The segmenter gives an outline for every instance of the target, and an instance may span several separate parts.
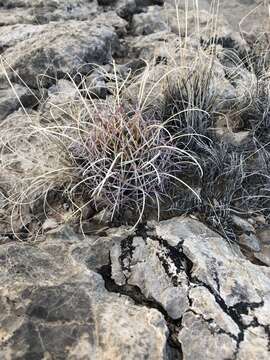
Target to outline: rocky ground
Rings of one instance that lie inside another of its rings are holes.
[[[13,214],[11,223],[5,196],[20,186],[20,178],[24,176],[36,177],[40,165],[58,162],[53,149],[48,148],[37,133],[29,132],[29,122],[38,124],[46,119],[61,106],[76,102],[78,95],[71,80],[86,79],[96,96],[106,98],[108,90],[104,79],[93,72],[93,64],[98,64],[110,74],[114,58],[123,74],[136,70],[155,57],[157,61],[155,71],[163,70],[160,62],[168,57],[168,44],[174,44],[180,35],[196,48],[198,40],[196,13],[189,0],[189,13],[185,14],[185,1],[178,1],[178,13],[175,9],[175,1],[149,0],[0,0],[0,113],[1,135],[0,216],[0,356],[4,360],[23,359],[98,359],[106,360],[121,359],[181,359],[188,360],[203,359],[268,360],[270,352],[270,228],[265,217],[252,214],[246,219],[235,215],[233,221],[239,236],[238,244],[230,242],[203,224],[194,216],[173,218],[159,223],[151,221],[134,229],[127,226],[112,228],[93,221],[85,225],[83,237],[79,228],[61,221],[68,211],[62,203],[57,216],[52,212],[38,219],[41,226],[37,232],[34,224],[38,216],[35,206],[22,205],[19,214]],[[233,47],[240,52],[247,49],[265,24],[267,12],[264,4],[251,0],[225,1],[220,1],[217,34],[223,47]],[[232,94],[241,94],[246,86],[242,79],[236,79],[233,87],[224,76],[218,86],[223,98],[228,100]],[[211,9],[208,0],[200,0],[200,37],[207,41],[209,34],[208,26]],[[242,142],[246,135],[242,133],[229,138],[229,142]],[[29,240],[25,234],[25,228],[34,235]],[[242,78],[251,76],[247,71]],[[184,26],[187,15],[188,27]],[[20,233],[19,240],[14,234]]]

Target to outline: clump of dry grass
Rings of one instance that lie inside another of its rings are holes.
[[[171,134],[160,120],[160,108],[152,103],[150,94],[153,90],[153,84],[147,85],[149,78],[148,69],[141,75],[137,95],[130,101],[125,88],[130,85],[129,79],[120,79],[115,69],[114,74],[106,74],[110,81],[110,98],[106,100],[92,98],[84,87],[82,95],[79,85],[73,84],[78,96],[62,104],[48,103],[40,108],[46,111],[38,113],[38,121],[29,115],[22,133],[17,136],[27,143],[26,159],[36,166],[28,173],[22,173],[20,189],[12,194],[9,199],[12,209],[12,222],[19,217],[24,233],[29,230],[28,222],[20,215],[27,205],[33,215],[41,225],[48,213],[52,212],[57,216],[56,203],[67,203],[70,211],[68,218],[81,218],[86,209],[92,209],[92,214],[104,209],[112,222],[136,224],[150,216],[159,218],[163,209],[170,206],[173,192],[180,186],[193,193],[195,197],[200,198],[194,189],[185,182],[186,168],[196,168],[197,177],[201,175],[200,164],[186,146],[175,146],[177,134]],[[8,132],[9,136],[2,149],[12,146],[12,155],[9,161],[8,167],[16,166],[21,141],[12,139],[12,133]],[[45,159],[38,159],[40,152],[34,150],[35,145],[48,153]],[[2,156],[2,165],[7,168],[6,156]],[[19,236],[17,228],[13,225],[14,232]],[[183,133],[180,137],[187,136]]]
[[[89,127],[93,128],[86,134],[82,135],[81,139],[74,142],[69,147],[75,169],[81,180],[72,188],[72,192],[80,189],[95,208],[105,208],[111,215],[111,219],[119,215],[124,219],[126,214],[131,213],[134,221],[140,221],[149,207],[158,208],[158,215],[163,202],[170,200],[172,189],[180,184],[186,186],[187,190],[194,192],[192,188],[182,180],[186,164],[198,167],[197,160],[184,148],[179,148],[174,145],[174,138],[154,117],[146,118],[141,110],[126,109],[121,104],[113,109],[97,109],[93,115],[93,119]]]
[[[230,238],[235,238],[231,224],[232,214],[248,215],[252,213],[262,213],[269,218],[269,195],[269,151],[270,101],[267,70],[267,50],[263,50],[264,57],[263,64],[259,56],[252,54],[240,58],[236,51],[227,49],[222,63],[223,50],[219,50],[219,42],[214,36],[212,41],[189,50],[186,42],[162,64],[148,63],[132,80],[130,72],[124,80],[115,65],[110,74],[100,68],[100,76],[105,80],[109,96],[105,99],[98,99],[84,83],[76,84],[71,78],[77,97],[60,104],[46,104],[44,113],[40,112],[38,122],[31,121],[31,116],[25,129],[30,146],[33,138],[39,139],[34,146],[40,144],[51,151],[58,161],[37,161],[38,152],[30,151],[26,156],[37,165],[37,171],[22,175],[22,184],[18,192],[8,198],[13,207],[12,214],[28,205],[36,218],[41,206],[44,219],[51,208],[55,213],[55,202],[66,202],[69,209],[68,218],[83,218],[84,210],[90,208],[92,213],[105,210],[111,221],[115,223],[131,223],[135,225],[155,215],[159,219],[168,214],[196,213],[202,219]],[[225,119],[225,132],[230,135],[235,131],[249,131],[249,137],[245,145],[232,145],[223,137],[218,137],[219,118]],[[225,98],[226,87],[233,86],[244,76],[245,71],[251,75],[252,85],[247,82],[238,90],[239,97]],[[16,155],[14,160],[9,159],[9,167],[17,161],[18,147],[9,139],[3,148],[13,143],[12,152]],[[23,227],[28,231],[30,226],[22,219]],[[157,70],[162,72],[152,77]],[[6,169],[7,162],[1,162]]]

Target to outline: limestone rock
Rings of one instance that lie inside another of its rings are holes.
[[[5,0],[0,3],[0,24],[10,25],[14,24],[23,23],[41,24],[48,23],[51,21],[64,21],[73,19],[76,20],[87,20],[97,14],[98,8],[97,0],[80,0],[73,3],[69,0]]]
[[[52,85],[55,79],[59,79],[67,74],[74,76],[77,71],[86,74],[91,70],[93,63],[100,64],[104,64],[111,61],[111,56],[119,49],[119,43],[117,35],[111,27],[94,25],[90,22],[82,22],[71,21],[63,23],[52,23],[44,25],[42,29],[31,37],[19,42],[14,46],[4,51],[3,55],[6,62],[9,66],[7,70],[12,78],[18,82],[17,74],[28,86],[35,88],[41,83],[46,87]]]
[[[265,267],[254,264],[244,257],[236,244],[231,244],[201,223],[191,218],[177,218],[158,223],[150,222],[144,231],[119,243],[112,246],[110,257],[112,264],[112,276],[116,283],[124,289],[128,286],[139,288],[145,297],[162,306],[170,318],[174,319],[180,316],[181,322],[179,326],[177,338],[181,345],[184,359],[242,359],[246,357],[256,358],[258,353],[263,359],[270,355],[266,341],[268,335],[270,296],[269,288],[270,284],[270,269]],[[254,328],[259,335],[251,339],[250,335]],[[174,299],[171,303],[168,299]]]
[[[1,243],[0,248],[0,306],[1,342],[0,355],[4,360],[9,353],[14,359],[31,357],[81,359],[95,358],[110,359],[122,359],[128,350],[130,358],[167,359],[180,357],[180,350],[174,352],[167,342],[168,336],[176,348],[181,344],[183,359],[223,359],[268,358],[270,293],[270,269],[252,263],[242,255],[237,245],[231,244],[201,223],[191,218],[176,218],[159,223],[151,222],[144,228],[138,228],[136,234],[128,228],[110,229],[105,235],[79,236],[71,228],[52,234],[47,233],[45,241],[32,245],[13,243]]]
[[[263,226],[263,227],[256,230],[256,234],[260,241],[264,244],[270,245],[270,227],[268,226]],[[262,224],[265,224],[265,219],[263,218],[261,219],[257,219],[257,221],[261,221]]]
[[[35,246],[29,246],[21,244],[0,245],[0,265],[1,273],[0,308],[1,338],[0,355],[1,359],[38,358],[85,359],[122,359],[124,354],[129,353],[129,358],[144,359],[161,359],[166,357],[166,343],[168,332],[164,317],[157,310],[135,305],[132,300],[124,296],[120,297],[116,294],[110,293],[106,290],[101,276],[89,270],[82,264],[68,261],[62,262],[57,259],[56,242],[51,239],[42,249]],[[64,254],[72,239],[61,244],[61,238],[58,242],[62,248],[60,254]]]
[[[177,251],[171,248],[166,248],[166,244],[161,244],[155,240],[149,239],[144,240],[138,236],[133,239],[127,239],[118,244],[113,247],[110,255],[112,263],[112,276],[116,283],[120,285],[128,284],[139,287],[146,298],[152,299],[161,304],[170,317],[174,319],[180,318],[188,307],[188,300],[187,296],[188,286],[188,280],[184,272],[179,272],[177,266],[182,267],[181,260],[177,258]]]
[[[260,252],[258,252],[254,253],[254,257],[266,265],[270,267],[270,245],[266,244],[263,244]]]
[[[146,7],[153,5],[158,5],[160,6],[164,4],[164,0],[120,0],[118,4],[117,5],[117,13],[123,18],[130,21],[132,18],[134,14],[140,13],[144,11]]]
[[[157,32],[150,34],[133,37],[129,39],[129,45],[130,49],[129,56],[132,58],[136,57],[137,58],[141,58],[145,60],[149,61],[153,59],[153,57],[157,58],[164,59],[168,58],[171,47],[176,47],[178,42],[177,35],[167,31],[160,31],[162,32]]]
[[[239,236],[239,244],[240,244],[249,250],[253,251],[254,252],[259,252],[261,249],[261,245],[259,240],[255,234],[253,233],[248,234],[244,233]]]
[[[27,108],[32,106],[38,103],[38,101],[34,93],[30,90],[22,85],[14,84],[13,87],[7,85],[3,88],[0,87],[0,121],[6,118],[7,116],[16,111],[23,106]]]
[[[17,25],[4,26],[0,27],[0,53],[4,52],[6,49],[14,46],[18,43],[26,40],[31,38],[33,36],[43,32],[44,30],[44,26],[40,25],[24,24],[15,24]]]
[[[142,13],[134,15],[131,24],[131,30],[134,35],[147,35],[155,32],[164,31],[169,31],[170,29],[168,25],[167,23],[166,25],[166,19],[162,17],[160,7],[156,6],[154,6],[147,9],[149,10],[145,13]]]
[[[187,312],[183,318],[183,328],[179,335],[179,340],[182,345],[183,351],[183,359],[188,360],[198,359],[205,360],[214,360],[219,359],[224,360],[229,359],[233,359],[236,348],[236,344],[230,337],[230,336],[224,333],[215,333],[214,325],[209,324],[201,317],[191,312]]]
[[[106,97],[109,93],[105,80],[104,75],[97,71],[94,71],[93,73],[85,78],[84,84],[85,88],[84,90],[86,95],[90,96],[91,97],[96,97],[100,99],[106,99]]]

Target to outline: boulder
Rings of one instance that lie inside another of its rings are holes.
[[[150,223],[143,231],[137,232],[137,236],[128,238],[113,246],[111,250],[112,276],[116,283],[123,286],[131,286],[138,287],[149,301],[153,300],[166,311],[167,317],[180,320],[177,337],[182,349],[184,359],[239,359],[259,357],[265,359],[269,356],[269,350],[267,345],[269,320],[270,268],[253,264],[241,254],[239,247],[235,244],[230,244],[197,220],[186,218],[176,218],[159,223]],[[255,337],[249,336],[253,332],[259,335]]]
[[[120,0],[117,4],[117,14],[121,17],[129,21],[131,21],[134,14],[140,13],[146,10],[148,6],[154,5],[158,5],[161,6],[164,4],[164,0]]]
[[[81,264],[67,261],[60,263],[53,253],[61,250],[61,254],[65,253],[60,240],[47,246],[47,250],[23,244],[14,244],[0,245],[0,259],[1,277],[0,304],[1,341],[0,354],[1,358],[24,359],[54,358],[65,359],[122,359],[124,354],[129,353],[129,357],[133,359],[161,359],[165,357],[168,331],[163,315],[156,310],[135,305],[133,301],[125,296],[119,296],[106,290],[101,276],[89,270]]]
[[[108,26],[94,25],[90,22],[82,22],[71,21],[63,23],[51,23],[38,28],[38,33],[33,33],[30,38],[27,37],[21,42],[17,35],[16,41],[16,45],[4,51],[3,55],[8,73],[17,82],[23,80],[29,87],[36,88],[41,84],[46,87],[52,85],[56,79],[62,78],[67,74],[74,75],[78,72],[86,74],[92,69],[93,64],[105,64],[111,61],[112,57],[119,48],[119,42],[118,37],[113,28]]]
[[[183,217],[157,223],[151,222],[135,230],[124,227],[107,229],[104,234],[80,235],[70,228],[65,226],[51,234],[49,230],[43,241],[32,245],[5,241],[0,246],[0,292],[1,358],[17,358],[120,359],[128,352],[131,359],[224,359],[268,359],[269,355],[270,271],[269,267],[256,265],[245,258],[236,244],[231,244],[197,220]]]
[[[98,9],[98,4],[96,0],[81,0],[74,2],[67,0],[5,0],[0,3],[0,24],[9,25],[22,23],[35,24],[43,24],[48,23],[51,21],[65,21],[73,19],[76,20],[88,20],[97,15]]]
[[[7,85],[2,88],[0,87],[0,121],[6,118],[7,116],[16,111],[23,106],[27,108],[33,106],[38,103],[38,100],[34,93],[31,90],[24,86],[16,84],[12,87]]]

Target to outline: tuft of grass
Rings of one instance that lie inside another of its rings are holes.
[[[181,184],[195,194],[194,190],[182,179],[185,172],[185,165],[199,167],[198,161],[184,148],[174,146],[174,139],[161,123],[154,118],[145,117],[140,109],[127,109],[121,104],[113,108],[99,109],[92,114],[92,120],[89,126],[91,130],[87,132],[78,140],[72,143],[69,148],[76,174],[82,179],[71,188],[71,192],[82,191],[86,200],[96,209],[106,209],[112,220],[119,217],[123,220],[132,217],[132,223],[139,223],[151,208],[157,209],[158,217],[160,216],[160,210],[164,204],[171,200],[172,190]]]
[[[170,78],[165,89],[163,108],[163,117],[165,121],[167,130],[172,134],[176,134],[176,146],[184,146],[193,154],[203,170],[203,177],[194,177],[189,172],[186,182],[200,194],[200,202],[194,197],[192,193],[188,194],[182,189],[175,194],[172,210],[176,214],[183,213],[196,214],[204,221],[230,239],[236,240],[235,230],[232,223],[232,214],[238,214],[245,217],[254,214],[263,214],[269,219],[270,200],[269,193],[270,122],[269,111],[270,107],[269,87],[267,83],[267,73],[261,62],[266,66],[267,50],[263,52],[264,60],[255,57],[249,58],[240,58],[237,54],[226,50],[225,55],[219,54],[215,45],[206,65],[205,61],[207,49],[199,49],[193,61],[185,64],[174,73],[174,78]],[[226,126],[225,131],[228,135],[234,135],[233,131],[249,131],[249,135],[246,141],[240,145],[232,144],[223,136],[218,135],[219,120],[223,118]],[[225,63],[218,63],[221,70],[221,79],[225,77],[234,88],[238,87],[239,96],[231,98],[227,101],[220,90],[222,83],[217,81],[219,75],[216,70],[215,64],[219,57]],[[180,133],[186,136],[177,140]],[[261,69],[262,73],[258,72],[257,68]]]
[[[56,203],[68,203],[69,216],[83,221],[85,209],[90,209],[91,214],[104,210],[114,224],[131,223],[135,226],[139,223],[155,216],[159,219],[169,215],[189,213],[196,214],[204,221],[229,238],[236,240],[231,218],[234,213],[243,216],[260,213],[270,218],[270,161],[270,95],[268,81],[269,53],[267,48],[256,45],[256,49],[239,54],[227,44],[228,49],[219,50],[225,39],[216,38],[217,16],[213,16],[209,25],[213,32],[209,37],[210,41],[199,44],[197,48],[189,49],[187,39],[180,40],[175,54],[169,52],[166,61],[147,63],[134,74],[113,64],[107,72],[102,66],[93,68],[97,78],[101,78],[106,92],[103,100],[97,97],[94,78],[90,86],[81,76],[68,80],[73,84],[76,96],[70,100],[64,96],[63,104],[48,102],[40,107],[39,118],[37,122],[25,111],[27,123],[22,134],[2,141],[1,165],[5,171],[16,167],[22,139],[26,144],[27,160],[34,164],[29,174],[23,174],[19,190],[5,197],[5,207],[8,201],[12,206],[11,217],[21,219],[21,233],[31,232],[31,221],[23,217],[24,207],[29,207],[28,213],[41,224],[48,212],[57,213]],[[245,144],[233,144],[218,134],[220,118],[224,120],[225,134],[234,135],[234,131],[249,131],[249,136]],[[41,162],[36,149],[42,145],[55,159]],[[226,90],[230,91],[232,87],[239,97],[226,98]],[[12,220],[13,233],[19,231]],[[198,20],[198,39],[200,32]]]

